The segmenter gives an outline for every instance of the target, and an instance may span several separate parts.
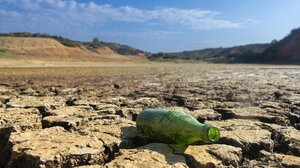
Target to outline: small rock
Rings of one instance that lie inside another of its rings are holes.
[[[228,101],[234,101],[236,98],[236,94],[235,93],[230,91],[230,92],[225,95],[225,99]]]
[[[274,94],[275,98],[278,99],[284,95],[285,93],[284,92],[277,90],[279,91],[275,91]]]
[[[75,97],[68,97],[66,101],[66,105],[70,106],[74,106],[76,101],[77,101],[77,98]]]
[[[116,89],[120,89],[120,85],[119,84],[115,84],[112,86]]]

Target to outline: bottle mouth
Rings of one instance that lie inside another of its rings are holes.
[[[220,136],[220,132],[218,128],[214,127],[210,127],[212,128],[209,128],[208,133],[208,137],[209,141],[214,142],[218,141]]]

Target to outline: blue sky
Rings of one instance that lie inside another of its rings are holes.
[[[163,52],[200,49],[210,47],[223,47],[253,43],[262,43],[269,42],[274,39],[280,39],[287,35],[291,30],[300,26],[300,14],[299,10],[300,4],[300,0],[186,0],[74,0],[0,0],[0,32],[37,32],[63,36],[72,39],[84,41],[91,41],[95,36],[104,41],[116,42],[129,45],[144,50],[154,52],[165,51]]]

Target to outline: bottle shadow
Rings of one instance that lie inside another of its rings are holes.
[[[131,149],[136,149],[141,151],[142,152],[148,152],[153,154],[153,156],[149,159],[154,159],[154,160],[158,159],[162,159],[161,156],[151,152],[156,152],[159,154],[163,155],[163,158],[167,164],[171,165],[178,164],[186,164],[184,153],[187,147],[186,146],[182,146],[166,144],[159,142],[154,139],[150,139],[144,136],[138,131],[136,127],[131,126],[121,127],[122,134],[121,135],[122,139],[123,138],[127,137],[128,139],[123,139],[124,142],[128,142],[128,140],[133,144],[130,148]],[[154,157],[159,157],[157,158]]]

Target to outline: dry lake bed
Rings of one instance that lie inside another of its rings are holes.
[[[138,167],[281,167],[300,167],[300,66],[248,65],[199,64],[187,63],[150,63],[148,64],[114,64],[96,67],[20,68],[0,68],[0,167],[123,167],[127,168]],[[138,132],[135,125],[135,120],[138,114],[145,108],[159,108],[178,109],[190,114],[202,122],[209,123],[221,128],[221,138],[217,144],[194,144],[177,153],[174,146],[147,139]]]

